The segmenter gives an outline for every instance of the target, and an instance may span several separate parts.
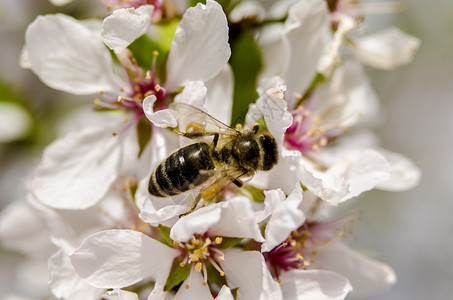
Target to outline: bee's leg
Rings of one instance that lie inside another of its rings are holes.
[[[219,138],[219,134],[217,133],[214,134],[213,143],[214,149],[216,148]]]
[[[243,186],[243,182],[242,181],[238,179],[235,179],[232,181],[237,187],[241,188]]]
[[[189,214],[193,211],[194,211],[202,197],[201,192],[195,197],[195,198],[193,202],[192,203],[191,208],[190,206],[189,210],[184,213],[179,215],[179,219],[180,218]]]
[[[213,199],[214,199],[217,194],[221,191],[221,186],[217,183],[218,181],[215,182],[203,188],[198,194],[195,198],[191,206],[188,211],[184,213],[179,216],[180,218],[187,215],[193,211],[194,211],[201,199],[202,199],[207,203],[208,203]]]

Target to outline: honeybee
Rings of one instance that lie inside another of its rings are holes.
[[[249,130],[242,129],[242,127],[232,128],[203,111],[190,105],[179,103],[173,103],[171,108],[175,110],[186,120],[191,120],[186,125],[185,132],[174,129],[175,134],[194,140],[195,142],[179,149],[170,154],[167,158],[156,167],[149,180],[149,193],[158,197],[168,197],[180,194],[201,187],[188,211],[179,217],[185,216],[195,209],[202,198],[206,202],[213,200],[218,193],[229,184],[232,183],[239,187],[243,185],[241,178],[250,178],[258,171],[270,171],[278,161],[278,149],[276,141],[269,133],[259,133],[260,125],[256,124]],[[184,122],[180,120],[179,125],[184,127]]]

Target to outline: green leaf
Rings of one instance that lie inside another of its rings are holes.
[[[137,127],[136,126],[137,131],[139,146],[139,150],[138,157],[142,157],[141,156],[144,150],[148,144],[151,138],[152,132],[152,127],[150,122],[144,117],[143,117],[138,120]]]
[[[230,63],[233,71],[234,79],[233,106],[231,124],[233,126],[238,123],[244,124],[246,112],[247,113],[249,104],[255,102],[259,95],[256,91],[256,85],[257,77],[262,66],[262,60],[261,53],[254,39],[252,29],[246,27],[238,28],[240,34],[230,40],[232,52]]]
[[[175,258],[172,265],[169,276],[165,284],[164,291],[168,291],[172,289],[174,287],[181,283],[189,276],[191,268],[191,264],[186,264],[182,267],[181,268],[180,263],[184,260],[181,258]]]
[[[238,289],[240,288],[233,288],[235,289],[231,289],[231,292],[234,299],[236,300],[238,296]]]
[[[158,226],[158,231],[159,229],[162,238],[162,242],[167,245],[171,247],[174,247],[173,240],[169,237],[171,228],[169,227],[164,226],[160,224]]]
[[[222,288],[223,285],[227,285],[227,283],[225,277],[226,276],[221,276],[218,270],[213,267],[211,263],[210,263],[206,265],[207,273],[207,277],[209,282],[216,285],[217,287]]]
[[[153,52],[157,50],[158,54],[156,58],[156,65],[158,66],[163,64],[169,51],[171,43],[173,39],[176,28],[179,23],[179,19],[174,19],[167,23],[157,25],[153,25],[154,32],[156,32],[154,36],[143,35],[137,39],[131,44],[128,47],[133,54],[139,65],[145,70],[151,70],[154,58]]]
[[[217,246],[216,247],[222,250],[226,250],[236,245],[242,241],[244,239],[242,238],[224,237],[222,237],[222,243]]]

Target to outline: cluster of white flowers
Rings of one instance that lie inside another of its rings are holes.
[[[364,16],[370,13],[398,9],[398,5],[342,0],[225,1],[224,7],[212,0],[189,8],[183,1],[103,0],[112,13],[103,20],[78,20],[63,14],[39,16],[27,27],[21,65],[32,70],[47,86],[76,95],[100,94],[94,101],[96,112],[73,119],[73,131],[55,141],[47,147],[40,162],[27,179],[27,200],[11,204],[3,213],[0,224],[0,239],[5,246],[24,254],[26,259],[18,269],[26,287],[15,294],[31,298],[94,299],[344,299],[349,292],[358,295],[379,291],[393,284],[397,277],[390,267],[350,248],[346,242],[348,228],[357,218],[354,213],[337,219],[331,216],[339,204],[374,188],[396,191],[412,188],[419,180],[419,171],[408,158],[381,148],[370,128],[380,119],[379,102],[361,64],[388,70],[411,61],[420,41],[394,28],[365,36]],[[235,75],[229,62],[232,52],[230,45],[244,28],[253,32],[250,36],[261,54],[262,66],[255,80],[259,99],[252,99],[243,126],[250,129],[257,122],[274,137],[278,145],[279,163],[267,172],[259,172],[241,188],[229,185],[217,194],[216,199],[183,217],[197,194],[197,189],[171,197],[156,197],[147,192],[151,173],[168,155],[191,140],[174,134],[175,128],[184,129],[189,117],[172,110],[172,102],[190,104],[228,124],[231,119],[234,100]],[[70,1],[53,1],[62,4]]]

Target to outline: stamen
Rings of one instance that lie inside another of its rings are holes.
[[[221,244],[223,240],[223,238],[221,237],[216,237],[215,241],[217,245],[218,244]]]
[[[225,274],[224,272],[220,267],[213,259],[209,257],[208,259],[214,268],[218,271],[221,276],[224,276]]]

